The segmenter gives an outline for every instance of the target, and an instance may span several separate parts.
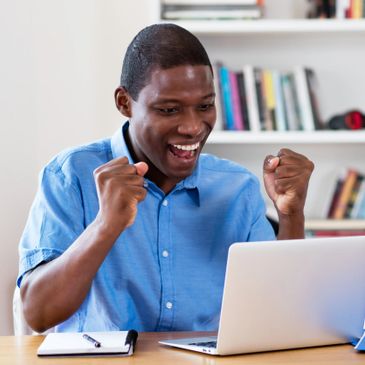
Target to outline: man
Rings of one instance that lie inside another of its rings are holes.
[[[211,64],[205,50],[195,36],[178,26],[165,24],[147,27],[138,34],[129,46],[124,60],[120,86],[115,93],[116,107],[129,120],[112,138],[63,152],[48,164],[42,172],[40,186],[20,244],[20,271],[18,281],[21,291],[25,317],[32,328],[40,332],[56,325],[56,331],[119,330],[132,328],[147,331],[186,330],[211,330],[217,328],[228,248],[234,241],[253,241],[274,239],[274,232],[265,217],[265,209],[257,178],[238,164],[200,153],[214,125],[216,117],[214,102],[215,96]],[[267,193],[274,202],[279,216],[279,239],[304,237],[304,206],[307,188],[313,165],[307,158],[287,149],[282,149],[277,157],[268,156],[264,163],[264,179]]]

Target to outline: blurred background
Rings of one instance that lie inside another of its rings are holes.
[[[18,257],[17,246],[36,190],[39,171],[48,160],[62,149],[111,135],[119,126],[122,118],[114,105],[113,93],[118,84],[123,55],[128,44],[136,33],[154,20],[154,1],[148,0],[79,0],[75,1],[31,0],[0,0],[0,88],[0,156],[0,200],[1,204],[0,217],[1,246],[0,265],[1,270],[0,291],[0,335],[12,335],[12,299],[18,268]]]

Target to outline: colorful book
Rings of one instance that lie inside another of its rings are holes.
[[[259,132],[261,128],[260,127],[260,123],[257,98],[255,82],[254,71],[253,67],[251,65],[247,65],[243,67],[244,78],[246,97],[247,95],[247,103],[249,119],[250,130],[253,132]]]
[[[234,119],[233,115],[232,96],[230,81],[229,71],[228,68],[222,65],[220,69],[220,80],[221,84],[222,98],[224,106],[225,113],[226,119],[225,117],[226,122],[225,129],[230,130],[234,130]]]
[[[345,215],[348,203],[349,202],[352,191],[355,185],[358,173],[356,170],[352,169],[348,169],[339,195],[337,204],[336,205],[333,214],[333,218],[336,219],[341,219],[345,218]]]
[[[310,98],[307,81],[306,75],[305,68],[301,66],[297,66],[294,70],[294,75],[299,105],[300,113],[300,119],[303,131],[315,131],[315,125],[313,117],[313,113]]]
[[[250,130],[249,122],[249,118],[247,104],[247,99],[245,89],[244,75],[243,72],[239,72],[236,74],[237,78],[240,100],[242,115],[242,119],[244,127],[244,130]]]
[[[244,125],[243,124],[241,107],[239,91],[238,86],[238,81],[235,72],[231,71],[229,71],[230,83],[231,87],[232,99],[233,114],[234,124],[234,130],[240,131],[244,129]]]
[[[293,131],[300,130],[300,122],[297,108],[297,104],[294,81],[292,73],[284,73],[281,78],[283,91],[284,101],[284,108],[286,116],[288,126],[288,130]]]
[[[276,103],[275,104],[275,113],[276,127],[277,131],[283,132],[288,130],[287,122],[286,120],[284,100],[280,71],[274,70],[272,72],[273,83]]]
[[[216,116],[216,122],[214,128],[216,131],[223,130],[224,128],[225,121],[224,110],[222,109],[222,105],[221,90],[219,76],[219,68],[222,66],[218,63],[217,63],[213,65],[213,70],[214,84],[216,96],[215,98]]]
[[[359,187],[359,188],[355,203],[351,212],[351,218],[354,219],[365,219],[365,178],[364,178],[361,183]]]
[[[262,80],[262,70],[259,68],[255,67],[254,70],[255,89],[258,108],[258,112],[260,124],[260,130],[262,131],[266,129],[265,126],[265,108],[263,95],[262,88],[263,87]]]

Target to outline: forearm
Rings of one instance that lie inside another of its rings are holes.
[[[299,214],[287,215],[279,215],[279,231],[277,237],[278,240],[293,239],[305,238],[304,226],[305,218],[303,213],[297,213]]]
[[[113,232],[105,228],[97,219],[88,227],[70,247],[61,256],[54,260],[35,269],[29,276],[25,277],[21,287],[21,293],[23,304],[24,316],[31,327],[36,331],[41,332],[67,319],[79,308],[86,296],[91,286],[92,281],[105,258],[118,236],[117,232]]]

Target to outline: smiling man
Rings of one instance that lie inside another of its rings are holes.
[[[228,248],[235,241],[274,240],[274,233],[265,216],[265,208],[257,178],[242,166],[200,152],[215,124],[216,115],[212,67],[204,48],[195,36],[177,25],[165,24],[147,27],[136,36],[128,48],[124,61],[120,85],[114,93],[117,109],[129,119],[113,137],[63,152],[54,158],[42,171],[39,188],[20,245],[20,269],[18,279],[26,318],[33,330],[42,331],[55,326],[56,331],[126,330],[130,328],[145,331],[188,330],[217,330]],[[279,239],[304,237],[304,206],[307,188],[313,165],[307,158],[288,149],[281,149],[277,157],[267,156],[263,166],[265,187],[278,212],[279,220]]]

